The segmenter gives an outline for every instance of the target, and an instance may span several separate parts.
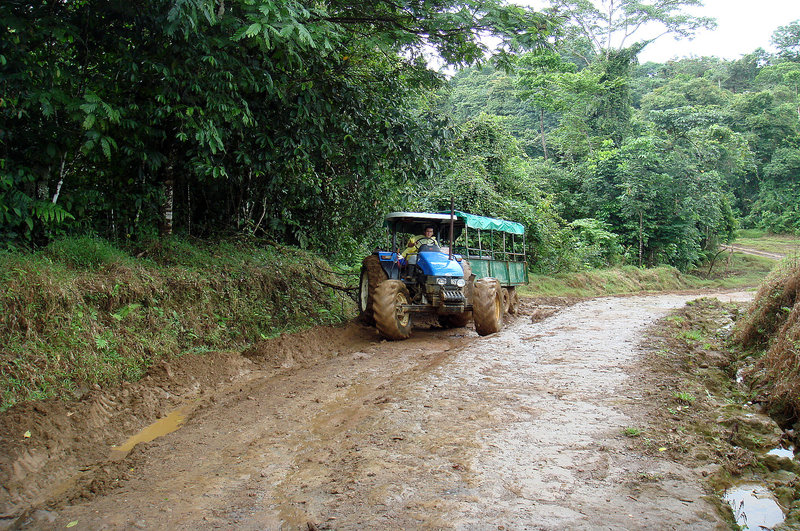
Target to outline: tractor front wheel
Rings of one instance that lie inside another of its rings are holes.
[[[487,277],[476,280],[474,284],[474,289],[473,314],[476,332],[482,336],[488,335],[494,333],[499,332],[502,327],[504,311],[502,289],[497,279]]]
[[[385,280],[378,285],[373,302],[373,313],[376,325],[381,335],[388,339],[395,340],[407,339],[410,335],[412,326],[410,312],[401,306],[410,303],[410,296],[407,288],[400,280]]]

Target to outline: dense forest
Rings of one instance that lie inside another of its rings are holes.
[[[783,232],[800,232],[800,21],[775,28],[773,54],[758,49],[740,59],[692,58],[661,64],[638,64],[637,55],[651,42],[624,31],[641,25],[661,28],[663,37],[689,37],[715,23],[685,13],[697,0],[616,1],[601,9],[580,0],[555,0],[541,12],[495,0],[435,0],[431,2],[264,0],[6,0],[0,8],[0,249],[35,249],[63,235],[91,234],[133,246],[172,234],[210,238],[245,235],[316,250],[339,261],[353,264],[378,241],[383,213],[394,209],[445,209],[453,196],[459,209],[525,222],[532,268],[549,271],[627,263],[639,265],[670,264],[685,270],[703,261],[740,226]],[[433,69],[431,56],[457,70],[452,77]]]

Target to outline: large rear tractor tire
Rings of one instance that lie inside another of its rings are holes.
[[[381,266],[378,256],[374,255],[370,255],[363,260],[359,285],[358,303],[359,309],[359,320],[367,325],[371,325],[375,324],[373,309],[375,295],[378,285],[382,282],[387,279],[386,273]]]
[[[410,295],[405,285],[400,280],[385,280],[378,285],[373,303],[373,313],[377,328],[381,335],[390,340],[396,340],[407,339],[410,335],[412,326],[410,313],[401,306],[410,303]]]
[[[483,336],[498,332],[502,329],[504,311],[503,304],[502,289],[498,280],[490,277],[478,279],[474,283],[473,315],[475,324],[475,330],[479,335]]]

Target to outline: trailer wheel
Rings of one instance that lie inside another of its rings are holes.
[[[518,313],[520,301],[519,295],[514,286],[509,289],[509,313],[514,314]]]
[[[509,312],[510,304],[510,294],[508,289],[503,287],[501,290],[503,310],[504,314]]]
[[[400,280],[385,280],[378,285],[373,303],[373,314],[378,330],[386,339],[399,340],[409,338],[412,327],[410,312],[401,306],[410,302],[410,295],[405,285]]]
[[[474,287],[474,291],[473,314],[476,332],[482,336],[494,333],[499,332],[502,327],[504,309],[501,288],[498,280],[490,277],[475,280]]]
[[[363,260],[359,285],[358,305],[359,309],[359,320],[367,325],[371,325],[375,324],[373,309],[375,293],[379,284],[383,281],[387,279],[386,273],[381,266],[378,256],[374,255],[370,255]]]

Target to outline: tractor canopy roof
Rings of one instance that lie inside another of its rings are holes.
[[[385,219],[386,225],[392,231],[406,233],[421,233],[426,226],[445,227],[450,224],[450,212],[430,213],[398,212],[388,213]],[[482,230],[491,230],[520,235],[524,234],[524,228],[522,224],[510,221],[471,214],[459,211],[454,211],[454,227],[456,239],[464,227]]]

